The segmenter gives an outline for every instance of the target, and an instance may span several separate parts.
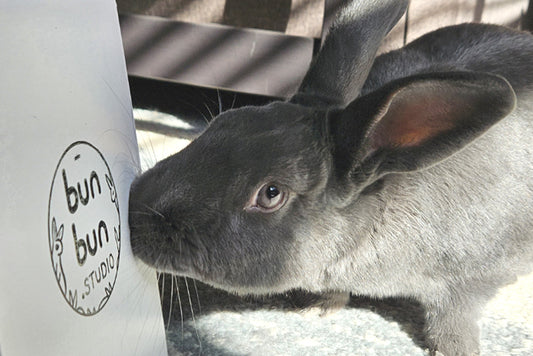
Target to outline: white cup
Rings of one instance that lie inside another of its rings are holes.
[[[0,214],[0,348],[2,356],[23,355],[167,355],[166,343],[155,274],[136,262],[131,253],[128,224],[128,201],[129,187],[139,168],[138,152],[115,0],[74,1],[70,0],[34,0],[16,1],[0,0],[0,194],[2,208]]]

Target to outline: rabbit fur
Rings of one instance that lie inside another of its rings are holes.
[[[407,0],[350,1],[341,12],[295,96],[286,101],[277,101],[263,107],[246,107],[221,113],[201,136],[180,152],[164,160],[136,179],[131,188],[130,211],[131,241],[135,255],[156,269],[193,278],[238,294],[267,294],[299,289],[331,295],[399,296],[418,300],[426,310],[426,333],[429,350],[447,355],[471,355],[479,353],[479,331],[477,323],[481,309],[500,287],[513,281],[517,275],[531,270],[533,259],[533,35],[497,26],[478,24],[464,24],[440,29],[425,35],[402,48],[375,58],[380,42],[406,10]],[[265,186],[273,186],[282,192],[283,204],[272,212],[253,205]]]

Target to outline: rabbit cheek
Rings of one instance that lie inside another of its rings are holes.
[[[213,234],[210,240],[208,249],[203,257],[208,262],[202,272],[201,280],[216,287],[241,294],[260,294],[286,290],[286,266],[289,259],[286,246],[290,241],[288,234],[284,229],[272,224],[260,213],[250,215],[246,214],[238,214],[228,219],[228,225],[223,227],[218,234]]]

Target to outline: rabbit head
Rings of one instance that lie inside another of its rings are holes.
[[[225,112],[215,119],[207,130],[182,151],[160,162],[136,181],[131,190],[130,217],[134,253],[149,264],[163,270],[196,278],[228,289],[245,291],[251,288],[261,291],[285,289],[291,284],[283,280],[289,270],[296,270],[285,265],[292,253],[297,227],[292,220],[297,216],[303,224],[307,219],[306,206],[320,195],[328,175],[327,156],[321,130],[325,122],[313,110],[293,104],[277,102],[263,107],[249,107]]]
[[[395,81],[377,91],[359,98],[343,109],[309,107],[289,102],[275,102],[263,107],[249,107],[228,111],[216,118],[205,132],[181,152],[162,161],[135,181],[131,189],[130,211],[131,236],[134,253],[147,263],[161,270],[192,277],[222,288],[241,293],[264,293],[282,291],[292,288],[325,289],[326,270],[346,251],[357,247],[358,237],[346,230],[346,226],[371,223],[372,206],[354,214],[343,216],[342,209],[361,200],[361,195],[372,196],[374,183],[383,175],[416,171],[437,164],[465,147],[513,109],[515,98],[512,89],[504,79],[491,74],[458,73],[419,75]]]

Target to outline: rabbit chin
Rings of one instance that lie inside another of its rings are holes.
[[[221,269],[217,270],[213,270],[208,273],[191,268],[180,266],[176,268],[173,266],[168,266],[168,268],[157,267],[158,271],[171,274],[180,277],[191,278],[197,280],[210,286],[234,294],[244,296],[260,296],[278,294],[284,293],[291,290],[302,288],[299,281],[290,278],[284,279],[285,276],[258,278],[249,278],[249,276],[242,275],[240,279],[230,275]],[[317,288],[306,288],[306,290],[313,290]]]

